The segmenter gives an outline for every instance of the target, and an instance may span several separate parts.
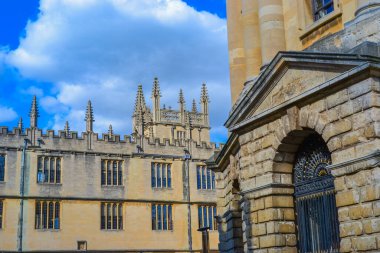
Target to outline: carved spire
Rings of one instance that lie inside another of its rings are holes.
[[[153,108],[153,122],[160,122],[161,117],[160,106],[160,98],[161,96],[159,82],[157,77],[154,78],[154,79],[152,91],[152,96],[151,96]]]
[[[192,104],[192,112],[195,113],[197,112],[197,108],[196,101],[197,100],[193,99]]]
[[[87,106],[85,119],[86,123],[86,131],[89,132],[93,132],[93,122],[96,120],[94,120],[92,104],[91,105],[91,100],[89,100]]]
[[[186,121],[185,108],[185,100],[184,98],[182,89],[180,89],[179,94],[179,98],[178,102],[180,105],[179,110],[181,117],[181,122],[183,125]]]
[[[207,88],[205,83],[202,84],[201,92],[201,96],[200,100],[201,104],[201,112],[203,115],[203,121],[204,125],[208,126],[209,124],[209,110],[208,105],[210,101],[209,102],[209,97]]]
[[[18,123],[18,127],[22,133],[23,131],[24,133],[23,121],[21,116]]]
[[[108,132],[109,138],[112,138],[113,134],[113,130],[112,125],[111,123],[109,126]]]
[[[185,104],[185,99],[184,98],[182,89],[180,89],[179,94],[179,98],[178,103],[183,104]]]
[[[207,87],[205,83],[202,84],[201,93],[201,103],[210,102],[209,99],[209,97]]]
[[[33,97],[33,98],[31,107],[29,115],[30,119],[30,127],[33,128],[37,128],[38,118],[40,116],[39,113],[37,101],[36,96]]]
[[[136,97],[134,110],[134,114],[137,114],[146,110],[146,105],[144,96],[142,86],[140,83],[138,86],[138,89]]]
[[[154,97],[161,96],[160,90],[159,81],[157,77],[155,77],[154,80],[152,90],[152,98]]]
[[[66,120],[64,130],[66,137],[69,137],[70,135],[70,131],[69,122],[67,121]]]

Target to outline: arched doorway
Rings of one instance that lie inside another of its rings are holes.
[[[323,139],[318,134],[314,133],[307,136],[301,145],[297,153],[294,168],[295,199],[298,236],[298,252],[302,253],[325,252],[339,252],[339,226],[335,198],[334,183],[334,179],[327,167],[331,162],[331,155]]]

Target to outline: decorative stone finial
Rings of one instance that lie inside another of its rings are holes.
[[[111,123],[109,126],[108,132],[109,138],[112,138],[113,134],[113,130],[112,125]]]
[[[64,130],[66,137],[69,137],[70,135],[70,131],[69,122],[67,121],[66,120]]]
[[[37,101],[36,96],[34,96],[32,102],[31,109],[29,114],[30,120],[30,127],[33,128],[37,128],[38,118],[40,116],[39,113]]]
[[[155,77],[154,80],[152,90],[152,98],[160,96],[158,97],[161,97],[159,82],[157,77]]]
[[[210,102],[209,99],[209,97],[207,87],[205,83],[202,84],[201,93],[201,103],[205,103]]]
[[[22,133],[23,131],[24,133],[23,121],[21,116],[18,123],[18,127]]]
[[[146,110],[146,105],[144,96],[142,86],[140,83],[138,86],[138,89],[136,97],[134,110],[134,114],[137,114],[141,112]]]
[[[184,98],[182,89],[180,89],[179,94],[179,98],[178,103],[183,104],[185,104],[185,99]]]
[[[197,108],[196,101],[197,100],[193,99],[192,106],[192,112],[195,113],[197,112]]]
[[[91,100],[89,100],[87,106],[85,119],[86,123],[86,131],[89,132],[93,132],[93,122],[96,120],[94,120],[92,104],[91,105]]]

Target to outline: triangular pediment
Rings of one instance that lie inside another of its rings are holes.
[[[247,116],[250,117],[255,114],[268,110],[285,102],[327,81],[332,79],[342,73],[344,71],[330,70],[311,70],[300,67],[298,68],[290,68],[285,70],[283,74],[278,81],[269,85],[267,91],[262,96],[254,108],[250,112]]]
[[[312,53],[302,52],[285,52],[278,54],[268,67],[256,78],[246,83],[245,89],[240,96],[226,124],[229,129],[240,122],[266,112],[306,93],[313,92],[317,87],[334,79],[351,69],[366,62],[367,60],[353,55],[345,55]]]

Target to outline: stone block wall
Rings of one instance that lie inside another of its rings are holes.
[[[238,179],[241,191],[240,210],[242,219],[243,245],[245,252],[267,253],[272,252],[297,252],[297,242],[294,203],[293,165],[299,146],[308,134],[315,133],[321,135],[328,147],[332,157],[331,173],[335,176],[336,200],[340,225],[341,252],[378,252],[380,248],[380,180],[379,164],[374,163],[359,170],[356,159],[364,163],[370,161],[368,157],[380,147],[380,83],[378,78],[369,78],[357,83],[335,91],[319,99],[312,99],[302,105],[290,107],[280,116],[271,118],[268,123],[262,124],[239,136],[238,166],[233,166],[235,158],[231,158],[226,170],[219,173],[218,184],[218,203],[221,213],[231,207],[233,176]],[[232,237],[223,239],[227,242]]]
[[[341,243],[340,252],[358,252],[362,251],[369,252],[378,252],[380,245],[380,166],[380,150],[367,156],[348,162],[333,166],[332,170],[335,177],[336,200],[338,211],[340,226],[340,231]]]

